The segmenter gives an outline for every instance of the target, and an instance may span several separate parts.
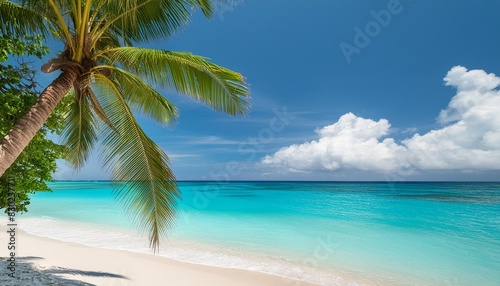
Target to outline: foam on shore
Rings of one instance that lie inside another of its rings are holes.
[[[260,272],[299,280],[321,285],[340,285],[344,286],[367,285],[373,284],[360,277],[356,277],[352,274],[344,273],[340,274],[310,266],[314,261],[310,260],[299,262],[273,258],[253,253],[242,251],[238,252],[213,245],[192,241],[183,241],[168,239],[163,242],[159,255],[183,262],[227,268],[234,268]],[[41,218],[24,218],[19,225],[26,232],[39,236],[100,248],[124,250],[141,253],[151,253],[146,238],[130,230],[116,228],[112,229],[103,226],[84,223],[62,221],[48,217]]]

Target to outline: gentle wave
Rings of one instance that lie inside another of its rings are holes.
[[[331,273],[325,269],[324,271],[308,266],[306,262],[302,265],[283,259],[279,260],[248,252],[237,253],[221,247],[193,242],[170,240],[163,241],[163,247],[160,251],[159,255],[172,259],[185,262],[227,268],[234,268],[260,272],[300,280],[293,285],[299,286],[301,281],[330,286],[351,286],[372,285],[367,281],[362,281],[364,277],[355,277],[354,274],[343,273],[343,275]],[[129,230],[121,229],[112,229],[102,226],[83,223],[62,221],[49,217],[26,218],[18,225],[26,232],[35,235],[68,242],[83,244],[89,246],[151,254],[147,238]]]

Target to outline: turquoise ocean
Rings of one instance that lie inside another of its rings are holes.
[[[163,242],[160,254],[175,259],[194,263],[255,270],[326,285],[476,285],[481,286],[500,285],[500,183],[466,183],[304,182],[178,182],[182,195],[175,224]],[[17,217],[18,226],[27,232],[56,239],[95,246],[141,252],[150,252],[147,237],[133,226],[129,217],[114,197],[111,182],[74,182],[60,181],[49,184],[53,192],[33,194],[28,212]]]

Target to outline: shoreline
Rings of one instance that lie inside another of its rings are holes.
[[[349,286],[374,285],[370,278],[365,276],[360,276],[342,271],[318,267],[317,263],[321,263],[321,258],[312,256],[295,261],[280,257],[263,256],[262,254],[250,252],[240,252],[228,246],[220,245],[194,240],[181,240],[177,239],[168,239],[163,242],[164,246],[156,256],[184,263],[226,269],[236,269],[265,274],[295,281],[285,285],[336,285]],[[45,238],[66,243],[73,243],[94,248],[123,251],[140,254],[153,255],[147,245],[147,238],[125,229],[112,229],[91,223],[68,221],[50,218],[24,218],[18,227],[26,234],[41,238]]]
[[[284,285],[311,286],[318,285],[307,282],[261,272],[234,268],[225,268],[191,263],[179,261],[162,256],[123,250],[100,248],[72,242],[68,242],[31,234],[18,228],[16,237],[18,249],[16,253],[16,276],[20,279],[15,280],[4,273],[0,278],[1,285],[48,285],[44,283],[56,283],[50,285],[165,285],[165,283],[172,285],[218,285],[222,286],[239,285],[243,286],[258,285]],[[8,271],[6,267],[7,263],[8,251],[6,246],[1,256],[4,272]],[[2,235],[0,241],[7,245],[7,236]],[[2,226],[2,230],[5,234],[5,226]]]

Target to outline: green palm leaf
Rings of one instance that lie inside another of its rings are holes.
[[[96,95],[95,95],[93,91],[89,88],[87,91],[87,96],[89,100],[94,111],[99,118],[111,128],[116,131],[118,132],[107,116],[105,112],[99,102]]]
[[[78,169],[81,168],[88,158],[93,149],[94,144],[97,140],[96,128],[97,122],[88,101],[85,97],[79,100],[75,95],[75,91],[73,89],[70,95],[73,99],[70,105],[69,111],[65,121],[65,127],[61,135],[63,141],[68,150],[66,160],[73,166]]]
[[[205,58],[184,52],[177,52],[130,47],[121,47],[108,50],[102,53],[112,62],[118,62],[126,69],[144,77],[145,78],[168,89],[172,89],[180,93],[192,96],[194,99],[199,100],[219,111],[225,112],[231,115],[243,114],[249,109],[249,104],[244,98],[249,97],[249,91],[241,74],[216,65],[210,62]]]
[[[191,5],[194,7],[198,6],[202,11],[204,13],[205,17],[210,18],[214,13],[214,8],[212,2],[214,1],[206,0],[191,0]]]
[[[36,10],[29,7],[20,5],[6,0],[0,0],[0,31],[5,33],[10,32],[21,36],[33,34],[42,34],[46,36],[50,34],[46,15]]]
[[[171,124],[175,123],[178,116],[178,109],[173,104],[152,87],[134,74],[119,68],[111,66],[99,66],[95,69],[107,69],[111,71],[111,78],[117,83],[119,83],[120,89],[127,103],[134,109],[152,118],[161,124]]]
[[[150,232],[150,244],[153,249],[158,250],[161,235],[165,233],[169,226],[173,223],[177,199],[179,195],[174,176],[168,165],[169,159],[165,152],[150,139],[146,135],[136,121],[117,83],[101,74],[95,74],[95,81],[92,85],[95,92],[100,95],[101,105],[118,131],[118,133],[103,124],[102,158],[104,165],[112,171],[113,180],[129,182],[122,185],[116,192],[118,199],[130,210],[135,223],[140,227]]]
[[[95,18],[102,19],[106,19],[98,29],[95,34],[95,38],[102,38],[105,33],[116,38],[122,38],[124,42],[130,45],[134,42],[143,42],[170,36],[181,27],[188,22],[191,14],[190,9],[191,4],[190,1],[152,0],[120,0],[116,1],[109,1],[98,11],[99,15]]]

